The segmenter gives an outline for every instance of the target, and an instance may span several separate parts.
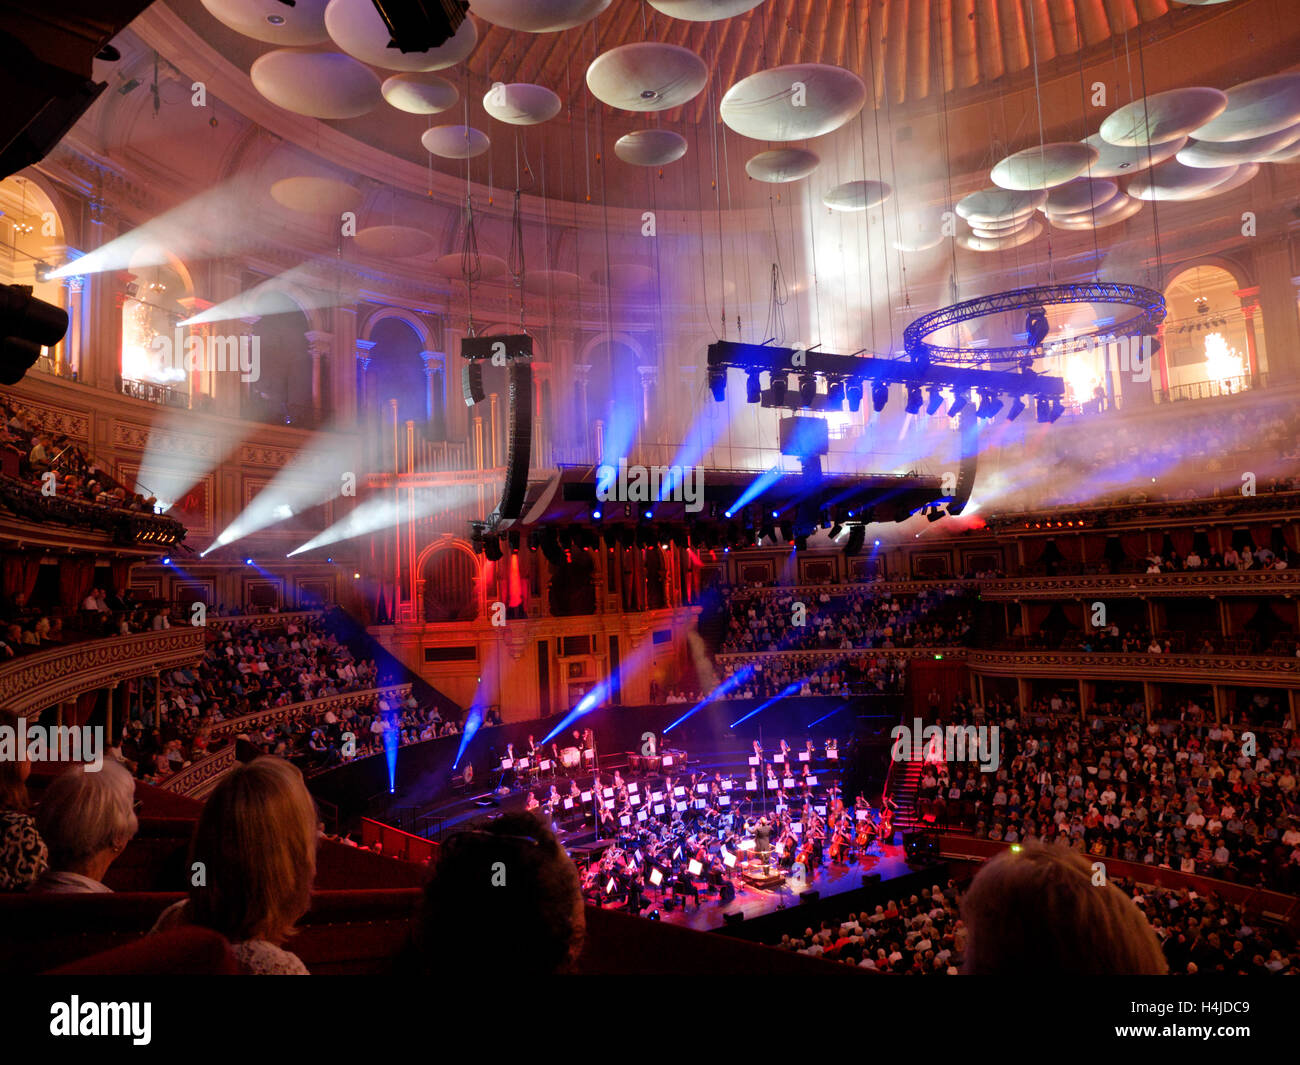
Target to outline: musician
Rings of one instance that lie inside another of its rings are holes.
[[[507,743],[506,757],[511,763],[512,768],[515,760],[514,748],[512,743]]]
[[[806,742],[805,750],[809,757],[808,761],[811,762],[814,751],[813,742],[810,737]]]
[[[751,766],[749,770],[749,774],[748,781],[757,784],[759,783],[758,778],[758,772],[757,767]]]
[[[541,753],[535,742],[534,736],[530,734],[527,741],[528,757],[534,764],[539,757]]]
[[[533,811],[539,808],[541,804],[537,798],[534,791],[529,790],[527,798],[525,809],[529,812]]]
[[[616,789],[625,788],[624,781],[619,770],[615,769],[614,774],[612,786]]]

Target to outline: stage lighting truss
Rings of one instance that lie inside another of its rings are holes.
[[[907,394],[907,399],[905,410],[909,415],[914,415],[918,414],[922,406],[923,401],[922,394],[920,387],[914,385],[908,387]]]
[[[935,311],[916,319],[904,331],[904,351],[913,361],[972,367],[1008,364],[1025,366],[1044,354],[1042,344],[1033,342],[1036,337],[1046,338],[1045,317],[1046,307],[1084,303],[1123,306],[1135,309],[1137,313],[1107,329],[1051,341],[1051,350],[1063,354],[1093,349],[1101,342],[1154,333],[1167,316],[1163,294],[1136,284],[1095,281],[1030,287],[964,301]],[[1027,344],[993,348],[955,348],[931,343],[926,339],[943,329],[1007,312],[1026,312]]]

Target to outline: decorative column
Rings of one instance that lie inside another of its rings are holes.
[[[658,367],[654,365],[637,366],[640,378],[642,397],[642,426],[647,429],[650,427],[655,404],[658,375]]]
[[[573,368],[575,387],[575,428],[571,438],[572,443],[584,447],[589,444],[586,434],[586,428],[590,423],[588,395],[589,378],[592,368],[591,364],[575,364]]]
[[[371,353],[376,345],[374,341],[358,339],[354,341],[354,352],[357,369],[357,424],[362,425],[369,419],[371,398],[368,372],[373,360]]]
[[[324,411],[323,380],[322,362],[327,362],[333,334],[313,329],[305,334],[311,359],[311,383],[312,409],[318,423]]]
[[[1260,372],[1260,367],[1255,326],[1255,315],[1259,308],[1259,286],[1237,290],[1234,294],[1239,298],[1244,321],[1247,345],[1248,363],[1248,375],[1251,380],[1251,388],[1257,387],[1257,378]]]
[[[430,437],[438,440],[445,439],[446,386],[445,388],[446,357],[443,353],[431,351],[420,352],[426,378],[426,418]]]
[[[1300,317],[1297,313],[1297,291],[1300,287],[1300,277],[1292,275],[1292,254],[1289,235],[1284,231],[1274,238],[1255,238],[1254,276],[1258,279],[1260,292],[1259,301],[1269,373],[1274,385],[1300,379]]]

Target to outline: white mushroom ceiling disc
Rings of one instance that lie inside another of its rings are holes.
[[[650,129],[635,131],[620,138],[615,144],[615,152],[620,160],[633,165],[653,167],[667,165],[683,157],[688,149],[687,141],[680,135],[669,130]]]
[[[1300,160],[1300,141],[1291,146],[1278,152],[1276,152],[1258,161],[1270,163],[1286,163]]]
[[[992,252],[1011,249],[1028,243],[1037,238],[1042,232],[1042,223],[1036,220],[1009,236],[997,237],[982,237],[971,234],[959,236],[958,241],[961,246],[970,250],[981,252]]]
[[[1119,192],[1118,183],[1109,180],[1081,178],[1056,188],[1050,192],[1043,209],[1049,215],[1065,215],[1085,211],[1092,211],[1101,207],[1111,201]]]
[[[473,158],[486,152],[490,146],[490,140],[486,134],[474,128],[461,125],[445,125],[431,128],[422,134],[421,143],[429,153],[445,158],[458,159]]]
[[[1012,227],[991,227],[971,226],[971,234],[977,238],[1002,239],[1015,235],[1028,227],[1031,220],[1027,218],[1024,222]]]
[[[1191,167],[1215,167],[1257,161],[1286,148],[1300,140],[1300,127],[1289,127],[1278,132],[1247,140],[1227,142],[1205,142],[1193,139],[1176,156],[1179,162]]]
[[[726,125],[740,135],[759,140],[790,142],[820,136],[836,130],[858,114],[866,103],[866,86],[857,75],[840,67],[820,64],[801,64],[778,67],[751,75],[730,88],[720,102],[720,116]]]
[[[1098,157],[1098,151],[1081,142],[1064,142],[1047,144],[1023,150],[1003,159],[992,169],[991,178],[997,186],[1014,190],[1037,190],[1053,188],[1072,180],[1085,172]]]
[[[823,197],[823,203],[832,210],[846,212],[867,210],[884,202],[891,196],[892,190],[889,185],[875,181],[856,180],[844,183],[829,190]]]
[[[418,256],[430,250],[434,244],[433,238],[424,231],[410,227],[393,225],[363,228],[355,235],[355,242],[364,253],[377,256],[403,258]]]
[[[686,21],[704,22],[717,21],[750,11],[759,5],[764,0],[649,0],[650,6],[671,17]]]
[[[477,43],[477,30],[473,20],[467,18],[450,40],[442,45],[423,52],[401,52],[398,48],[388,48],[391,36],[372,0],[330,0],[325,12],[325,24],[330,37],[347,53],[367,63],[386,69],[412,71],[430,71],[453,66],[468,57]]]
[[[559,31],[586,23],[609,7],[612,0],[471,0],[469,11],[493,24],[508,29],[536,33]]]
[[[608,270],[602,268],[592,272],[591,279],[595,284],[612,288],[616,290],[643,289],[650,287],[654,280],[654,272],[650,267],[640,264],[616,264],[611,265]]]
[[[464,279],[464,260],[462,252],[455,252],[439,257],[431,266],[434,272],[446,277]],[[478,257],[479,281],[490,281],[505,275],[509,269],[507,263],[501,257],[481,253]]]
[[[526,83],[515,83],[510,85],[498,84],[488,91],[483,100],[484,109],[491,117],[508,124],[525,126],[539,124],[557,116],[562,108],[561,99],[551,90],[543,86]]]
[[[327,0],[299,0],[293,7],[288,7],[280,0],[202,0],[203,5],[213,17],[228,27],[248,37],[285,47],[319,44],[329,39],[323,18]]]
[[[362,195],[356,188],[340,180],[309,176],[297,176],[282,179],[271,185],[270,194],[276,202],[289,209],[305,213],[338,214],[348,210],[355,210],[361,203]]]
[[[1045,191],[1008,190],[1001,188],[988,188],[969,194],[956,204],[956,213],[970,223],[984,225],[1009,222],[1021,215],[1029,215],[1046,203],[1049,194]]]
[[[901,213],[898,219],[898,237],[893,242],[893,247],[897,250],[905,252],[916,253],[927,251],[939,246],[945,240],[941,210],[930,211],[913,209]]]
[[[586,79],[589,90],[604,103],[624,110],[646,112],[668,110],[688,103],[704,89],[708,79],[708,67],[698,55],[686,48],[655,42],[641,42],[619,46],[598,56],[588,67]]]
[[[1237,171],[1235,166],[1215,168],[1197,168],[1185,166],[1176,160],[1169,160],[1147,172],[1137,176],[1127,189],[1129,195],[1142,200],[1175,201],[1191,200],[1231,177]]]
[[[968,222],[971,228],[987,232],[998,232],[1005,233],[1019,229],[1028,224],[1034,215],[1033,210],[995,220],[977,220]]]
[[[352,57],[336,53],[313,53],[290,50],[274,50],[259,57],[250,67],[250,77],[255,88],[267,99],[285,110],[315,118],[338,119],[352,118],[367,113],[381,102],[379,80],[373,72]]]
[[[544,270],[537,272],[530,272],[525,276],[524,289],[529,293],[542,296],[554,296],[560,298],[571,298],[577,296],[582,284],[580,276],[569,271]]]
[[[1099,157],[1087,171],[1092,178],[1124,176],[1137,173],[1175,156],[1187,143],[1188,137],[1182,136],[1159,145],[1132,147],[1124,147],[1113,145],[1103,139],[1100,134],[1094,134],[1082,142],[1098,149]]]
[[[1059,229],[1080,231],[1104,228],[1124,221],[1140,212],[1143,206],[1143,201],[1124,195],[1119,195],[1103,208],[1094,213],[1087,212],[1066,216],[1050,215],[1049,219],[1052,225]]]
[[[820,163],[820,158],[813,152],[802,149],[777,149],[760,153],[746,162],[746,170],[750,177],[768,183],[784,183],[796,181],[808,176],[816,170]]]
[[[455,85],[446,79],[435,74],[424,72],[395,74],[382,83],[381,90],[386,102],[399,110],[414,114],[432,114],[444,111],[455,105],[459,98],[459,93]]]
[[[1227,193],[1248,183],[1258,174],[1261,163],[1245,163],[1229,168],[1232,172],[1227,178],[1201,193],[1190,198],[1197,200],[1206,199]]]
[[[1101,137],[1111,144],[1122,147],[1135,147],[1162,144],[1190,134],[1221,114],[1228,105],[1228,95],[1214,88],[1192,86],[1154,94],[1135,101],[1116,110],[1103,121],[1100,130]]]
[[[1251,139],[1279,131],[1300,122],[1300,73],[1286,73],[1256,79],[1233,87],[1227,91],[1227,106],[1220,115],[1195,130],[1197,140],[1219,142],[1232,142]]]

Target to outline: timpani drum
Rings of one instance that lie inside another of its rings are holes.
[[[560,751],[561,765],[565,768],[576,768],[580,766],[581,762],[581,754],[578,748],[574,747],[566,747]]]

